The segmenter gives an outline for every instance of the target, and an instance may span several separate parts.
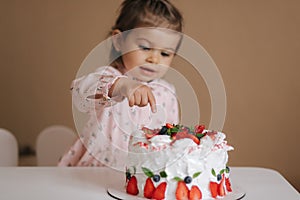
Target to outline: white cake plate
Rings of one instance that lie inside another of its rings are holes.
[[[146,200],[146,198],[135,196],[128,194],[124,191],[124,186],[112,186],[108,188],[107,189],[107,194],[113,198],[117,200]],[[240,200],[245,197],[246,194],[244,190],[243,191],[240,187],[234,186],[232,188],[233,192],[228,193],[225,197],[220,198],[220,200]]]

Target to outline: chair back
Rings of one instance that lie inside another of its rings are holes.
[[[5,129],[1,128],[0,129],[0,166],[18,166],[18,144],[16,139],[14,135],[9,131]]]
[[[71,129],[65,126],[61,125],[53,125],[48,127],[41,131],[37,138],[36,145],[37,166],[56,166],[58,162],[60,157],[67,151],[74,142],[77,137],[76,138],[75,132]]]

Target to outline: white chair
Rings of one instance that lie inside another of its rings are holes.
[[[18,166],[18,144],[16,139],[14,135],[9,131],[5,129],[0,128],[0,166]]]
[[[37,166],[56,166],[58,163],[59,159],[70,147],[74,142],[77,137],[76,136],[75,132],[71,129],[65,126],[61,125],[53,125],[48,127],[41,131],[37,138],[36,145]]]

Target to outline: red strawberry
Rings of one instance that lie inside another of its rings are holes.
[[[198,133],[202,133],[204,131],[205,127],[204,125],[196,125],[194,128],[195,132]]]
[[[146,134],[158,134],[158,133],[160,129],[151,129],[146,127],[142,127],[143,132]]]
[[[221,196],[225,196],[225,191],[224,184],[225,178],[223,174],[221,182],[218,184],[218,195]]]
[[[144,197],[150,199],[152,198],[153,193],[155,189],[155,187],[151,179],[152,178],[147,178],[146,183],[144,189]]]
[[[145,135],[147,139],[151,139],[153,137],[157,135],[158,134],[146,133],[145,134]]]
[[[175,137],[176,139],[177,140],[186,138],[190,138],[191,139],[198,145],[200,144],[200,140],[195,136],[196,135],[190,134],[186,131],[180,131],[182,132],[178,132]]]
[[[225,178],[225,182],[226,188],[228,192],[232,192],[231,183],[229,179],[230,178]]]
[[[195,135],[189,134],[190,135],[187,137],[191,138],[198,146],[200,143],[200,141]]]
[[[202,194],[200,190],[197,186],[193,185],[190,190],[189,195],[189,200],[198,200],[202,199]]]
[[[189,134],[186,132],[178,132],[176,135],[176,140],[183,139],[183,138],[187,138]]]
[[[155,190],[153,194],[152,199],[158,200],[162,200],[165,199],[165,192],[167,184],[166,182],[163,182],[159,184]]]
[[[166,127],[169,128],[173,128],[174,126],[172,124],[168,123],[166,123]]]
[[[213,140],[217,139],[216,138],[217,131],[216,133],[216,131],[210,131],[212,132],[207,132],[207,135]]]
[[[177,186],[176,193],[176,200],[188,200],[189,198],[189,191],[187,186],[186,185],[184,181],[179,181]]]
[[[128,194],[137,195],[139,192],[137,185],[137,180],[135,176],[132,176],[128,182],[126,189],[126,190]]]
[[[210,182],[210,186],[211,196],[214,198],[216,198],[218,194],[217,188],[218,190],[218,186],[217,182]]]

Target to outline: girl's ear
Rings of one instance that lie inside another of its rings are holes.
[[[112,42],[114,47],[116,51],[120,52],[121,50],[122,34],[120,30],[118,29],[116,29],[112,31]]]

